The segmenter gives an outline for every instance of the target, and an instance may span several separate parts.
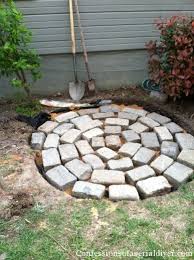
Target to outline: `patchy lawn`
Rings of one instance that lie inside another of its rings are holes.
[[[1,236],[0,249],[1,254],[5,253],[8,259],[78,259],[103,259],[103,256],[98,256],[99,252],[106,253],[133,253],[137,252],[142,253],[158,251],[166,252],[192,252],[194,257],[194,184],[193,182],[186,185],[179,191],[163,197],[154,198],[138,202],[125,202],[113,203],[105,200],[101,201],[89,200],[77,200],[73,199],[66,202],[61,202],[58,206],[53,209],[45,208],[44,205],[37,204],[20,217],[15,217],[8,220],[1,220],[0,227]],[[171,257],[159,256],[156,259],[181,259],[180,256]],[[83,256],[88,252],[92,253],[97,254],[92,256]],[[105,259],[116,259],[119,257],[113,256]],[[193,259],[191,256],[181,258],[183,259]],[[140,256],[135,259],[145,259]],[[131,259],[123,256],[122,259]],[[155,259],[151,256],[149,259]]]

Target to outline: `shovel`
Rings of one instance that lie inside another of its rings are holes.
[[[79,10],[78,1],[76,0],[74,0],[75,7],[77,16],[79,29],[80,31],[81,39],[82,49],[83,49],[85,65],[88,78],[88,82],[87,80],[86,85],[91,95],[95,93],[96,86],[95,85],[95,81],[96,80],[92,79],[90,70],[88,60],[88,56],[86,48],[85,40],[83,31],[81,23],[80,13]]]
[[[85,84],[78,80],[77,72],[77,68],[76,51],[75,34],[74,24],[74,20],[73,5],[72,0],[69,0],[69,4],[70,20],[71,33],[72,49],[73,62],[74,76],[75,81],[69,83],[69,94],[71,98],[75,101],[78,101],[82,99],[84,95],[85,91]]]

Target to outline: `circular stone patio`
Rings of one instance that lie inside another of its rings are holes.
[[[107,196],[110,200],[138,200],[153,196],[164,195],[174,190],[191,179],[193,175],[194,163],[194,137],[185,131],[168,117],[155,113],[150,113],[139,107],[131,106],[106,105],[99,108],[91,109],[82,109],[76,112],[69,112],[60,114],[56,116],[54,121],[48,121],[38,128],[38,131],[32,134],[31,143],[32,148],[38,150],[42,150],[42,162],[44,169],[44,176],[50,184],[63,191],[71,190],[72,196],[80,198],[93,198],[100,199]]]

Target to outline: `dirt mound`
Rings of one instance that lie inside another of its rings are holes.
[[[12,197],[10,200],[6,208],[0,213],[0,217],[5,219],[9,219],[15,216],[20,216],[24,214],[29,209],[33,207],[35,202],[34,201],[33,197],[27,193],[23,192],[19,192],[15,194],[12,194],[11,197]]]
[[[10,210],[11,216],[16,216],[23,215],[25,213],[26,209],[28,209],[34,206],[34,200],[32,196],[27,193],[21,192],[16,193],[18,194],[14,194],[10,204]]]

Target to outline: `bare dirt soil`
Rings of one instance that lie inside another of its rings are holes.
[[[33,129],[25,124],[26,123],[19,122],[15,119],[16,113],[8,106],[4,106],[5,112],[1,106],[0,119],[0,198],[1,196],[0,205],[0,217],[7,218],[24,214],[27,209],[35,205],[40,203],[53,206],[68,196],[57,190],[47,183],[39,173],[34,162],[34,153],[30,148],[28,143]]]

